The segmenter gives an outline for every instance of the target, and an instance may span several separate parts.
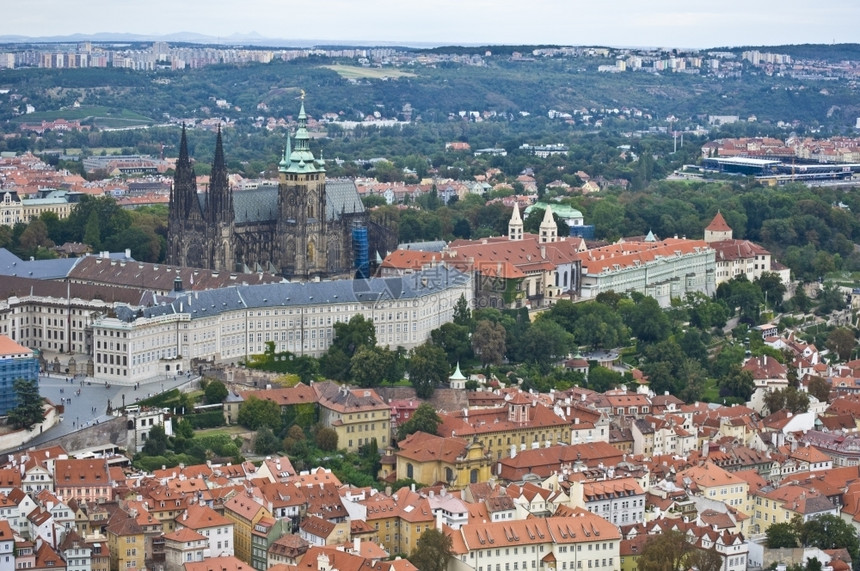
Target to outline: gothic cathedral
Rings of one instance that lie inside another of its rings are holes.
[[[305,279],[353,276],[356,271],[356,259],[367,259],[368,255],[362,248],[384,252],[393,248],[396,237],[383,226],[370,222],[353,181],[342,179],[327,179],[323,160],[316,159],[311,151],[303,100],[293,145],[288,135],[283,157],[279,164],[279,183],[277,189],[269,187],[233,192],[229,186],[219,128],[208,193],[198,193],[194,171],[188,153],[185,128],[183,128],[169,207],[167,260],[169,264],[223,271],[269,271],[293,279]],[[366,237],[354,242],[354,236]]]

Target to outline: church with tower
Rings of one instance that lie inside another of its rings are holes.
[[[232,272],[267,271],[293,279],[350,277],[367,271],[363,266],[372,252],[392,250],[397,237],[386,228],[369,220],[354,182],[346,179],[327,179],[324,162],[312,154],[303,99],[297,129],[293,138],[288,135],[283,156],[278,166],[279,179],[277,188],[266,187],[234,193],[229,186],[221,133],[218,132],[208,192],[198,194],[195,175],[187,144],[185,126],[182,132],[179,152],[169,204],[167,262],[174,265]]]

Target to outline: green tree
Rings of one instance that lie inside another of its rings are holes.
[[[263,456],[277,452],[281,444],[270,427],[263,425],[257,431],[254,440],[254,450],[255,454]]]
[[[86,224],[84,228],[83,239],[83,243],[90,245],[94,251],[98,251],[101,246],[101,239],[100,218],[97,210],[92,210],[86,220]]]
[[[452,365],[470,358],[472,354],[472,350],[469,335],[469,328],[464,325],[459,325],[455,323],[445,323],[440,327],[431,331],[431,339],[433,343],[444,350],[448,358],[448,362]]]
[[[355,384],[361,387],[369,387],[378,386],[383,380],[396,381],[400,379],[385,379],[384,375],[390,371],[395,358],[394,354],[386,348],[375,346],[362,346],[355,353],[350,362],[350,377]]]
[[[804,285],[801,282],[796,287],[794,295],[790,300],[791,306],[794,310],[804,313],[808,312],[813,305],[813,301],[809,297],[806,292]]]
[[[743,361],[745,355],[745,351],[743,345],[724,344],[716,353],[710,363],[710,369],[711,375],[718,378],[722,378],[728,376],[732,371],[734,366],[740,366]]]
[[[146,440],[142,449],[142,453],[149,456],[162,456],[167,450],[168,439],[162,425],[154,425],[149,431],[147,435]]]
[[[764,301],[764,297],[760,288],[756,284],[749,282],[745,274],[741,274],[720,285],[717,290],[717,298],[725,301],[730,308],[738,308],[741,322],[753,325],[758,324],[760,317],[760,311]]]
[[[30,222],[19,238],[19,247],[22,254],[26,256],[34,256],[40,248],[53,248],[54,242],[49,239],[48,234],[47,227],[44,221],[40,219],[35,219]]]
[[[697,292],[698,293],[688,294],[687,299],[690,315],[690,324],[694,326],[705,330],[716,327],[724,327],[729,317],[729,310],[724,301],[717,301],[713,300],[705,294]]]
[[[769,392],[764,395],[764,403],[770,414],[772,414],[785,409],[795,414],[807,412],[809,404],[809,398],[807,394],[799,391],[794,387],[790,386],[785,388]]]
[[[415,549],[409,557],[409,561],[420,571],[444,571],[448,568],[448,564],[453,555],[451,538],[443,532],[431,526],[420,535]]]
[[[215,404],[223,402],[229,393],[229,392],[225,384],[219,380],[213,379],[207,383],[204,392],[207,404]]]
[[[671,530],[661,534],[652,536],[645,544],[637,561],[638,571],[680,571],[685,568],[684,563],[688,556],[694,548],[687,540],[684,533],[676,530]]]
[[[590,369],[587,378],[587,385],[589,389],[599,392],[604,392],[623,383],[624,379],[622,374],[602,366],[597,366]]]
[[[721,571],[723,564],[723,556],[713,548],[709,549],[695,548],[690,552],[684,564],[689,568],[693,568],[699,571]]]
[[[666,339],[670,333],[671,327],[668,317],[655,299],[649,296],[638,296],[632,303],[628,301],[624,304],[619,304],[619,309],[624,322],[630,329],[631,335],[646,343],[654,343]]]
[[[599,302],[586,302],[574,304],[566,300],[562,300],[554,305],[547,315],[551,319],[557,321],[564,329],[573,334],[576,345],[608,349],[628,345],[630,336],[630,330],[624,323],[619,313],[609,306]]]
[[[816,547],[820,549],[832,549],[843,548],[847,549],[852,561],[857,561],[860,556],[860,538],[853,526],[836,515],[827,514],[809,520],[802,524],[799,536],[800,543],[806,547]]]
[[[349,379],[349,369],[352,356],[363,346],[372,347],[376,345],[375,327],[371,319],[367,319],[359,314],[352,317],[349,322],[339,322],[334,324],[334,338],[330,347],[321,359],[320,365],[321,371],[326,377],[338,380],[345,381]]]
[[[431,404],[427,403],[422,403],[413,413],[409,419],[398,427],[397,432],[397,440],[399,441],[416,432],[424,432],[430,434],[436,435],[441,419]]]
[[[520,341],[520,351],[523,356],[528,356],[525,360],[537,364],[545,374],[551,368],[553,363],[566,356],[574,346],[574,336],[567,332],[556,322],[550,319],[538,318],[526,331]]]
[[[430,342],[426,342],[410,351],[407,367],[409,379],[416,391],[418,398],[426,399],[431,397],[436,387],[447,380],[449,373],[449,365],[444,351]]]
[[[841,361],[848,361],[856,344],[855,336],[853,331],[845,327],[839,327],[832,330],[828,335],[826,342],[827,348],[836,353]]]
[[[846,303],[845,298],[840,289],[835,285],[829,284],[820,290],[816,299],[818,306],[816,313],[820,315],[827,315],[834,311],[845,308]]]
[[[481,361],[484,366],[500,364],[504,358],[506,345],[506,331],[504,326],[500,323],[484,319],[477,322],[475,330],[471,338],[471,342],[472,348],[475,354]]]
[[[814,376],[809,380],[807,389],[809,394],[815,397],[820,402],[826,403],[829,402],[830,389],[830,384],[823,378],[818,376]]]
[[[35,380],[17,379],[13,383],[13,387],[16,397],[16,406],[8,411],[8,420],[15,427],[29,430],[34,425],[42,422],[45,417],[43,407],[43,400],[39,393],[38,385]]]
[[[282,449],[287,452],[294,454],[293,449],[297,443],[306,441],[306,436],[302,427],[294,424],[289,427],[287,434],[282,442]]]
[[[793,548],[798,546],[798,538],[796,532],[796,526],[789,522],[782,522],[780,523],[775,523],[769,526],[766,531],[766,544],[769,549],[788,548]]]
[[[194,428],[192,424],[188,419],[182,418],[178,423],[176,429],[176,436],[187,439],[193,438],[194,434]],[[175,419],[179,417],[174,417]]]
[[[706,374],[704,369],[698,361],[688,358],[684,358],[679,368],[678,379],[681,384],[681,388],[676,395],[688,403],[692,403],[700,400],[703,396],[706,380]]]
[[[338,437],[337,433],[333,428],[323,427],[316,432],[315,439],[315,444],[320,450],[327,451],[332,451],[337,450],[338,444]]]
[[[453,320],[454,324],[461,326],[471,327],[472,323],[472,319],[471,310],[467,301],[464,295],[461,295],[455,305],[454,309]]]
[[[754,379],[752,373],[747,370],[743,370],[740,365],[734,364],[731,368],[729,374],[719,380],[718,384],[719,388],[719,395],[722,397],[736,397],[740,399],[744,402],[748,401],[755,389]]]
[[[253,395],[250,395],[247,400],[240,405],[237,421],[241,425],[251,430],[256,430],[265,425],[274,431],[280,431],[281,415],[280,407],[275,402],[268,400],[260,399]]]
[[[758,278],[754,282],[761,290],[765,297],[766,305],[780,311],[783,305],[783,299],[786,293],[786,288],[778,274],[771,272],[765,272]]]

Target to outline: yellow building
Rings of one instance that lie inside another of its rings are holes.
[[[632,537],[629,539],[622,539],[620,543],[619,553],[620,557],[620,571],[638,571],[638,559],[647,542],[652,537],[643,533]]]
[[[690,468],[679,473],[676,477],[676,485],[695,495],[700,495],[712,500],[719,501],[749,516],[747,500],[748,489],[749,485],[746,481],[710,462],[705,462],[704,464]]]
[[[324,426],[334,429],[338,436],[338,448],[354,452],[374,439],[381,450],[390,444],[390,428],[391,409],[373,389],[352,389],[329,381],[314,384],[313,388],[317,393],[320,410],[320,423]]]
[[[366,509],[365,522],[376,530],[374,534],[368,538],[378,544],[382,545],[385,550],[392,554],[400,553],[399,547],[400,543],[400,524],[398,504],[392,496],[382,493],[378,493],[360,502]]]
[[[429,501],[415,492],[404,488],[394,494],[399,508],[400,528],[400,541],[396,553],[403,553],[410,554],[416,549],[418,540],[423,532],[435,526],[436,519],[431,508]]]
[[[468,484],[488,481],[492,474],[491,459],[477,440],[469,443],[460,438],[452,437],[445,438],[417,431],[398,444],[399,449],[396,453],[396,473],[398,478],[406,478],[429,485],[443,482],[447,488],[457,490],[465,488]]]
[[[59,219],[64,219],[68,217],[76,203],[70,201],[70,192],[63,190],[56,190],[45,194],[45,197],[25,199],[21,200],[20,220],[25,223],[38,218],[43,214],[49,212],[56,214]]]
[[[233,523],[234,555],[241,560],[250,564],[252,553],[252,533],[256,524],[264,517],[272,517],[271,513],[255,499],[249,490],[247,493],[239,493],[224,503],[224,517]]]
[[[773,523],[788,523],[797,515],[804,521],[827,514],[839,516],[839,510],[826,496],[813,489],[791,484],[766,491],[760,491],[754,494],[754,510],[752,528],[752,533],[764,533]]]
[[[569,444],[572,423],[562,418],[551,409],[538,402],[535,395],[519,392],[506,402],[504,406],[482,409],[469,409],[440,415],[442,422],[438,428],[438,434],[478,442],[494,461],[511,456],[511,450],[516,451],[558,444]]]
[[[110,569],[115,570],[137,570],[141,571],[145,569],[145,535],[143,527],[136,522],[135,518],[121,510],[117,510],[111,518],[105,532],[107,537],[110,556]]]

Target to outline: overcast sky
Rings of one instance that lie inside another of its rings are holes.
[[[224,38],[255,33],[262,37],[347,43],[351,41],[412,44],[539,44],[683,47],[700,48],[722,46],[860,42],[860,0],[560,0],[136,0],[28,0],[0,10],[0,35],[48,36],[110,32],[155,36],[180,32],[191,32]]]

